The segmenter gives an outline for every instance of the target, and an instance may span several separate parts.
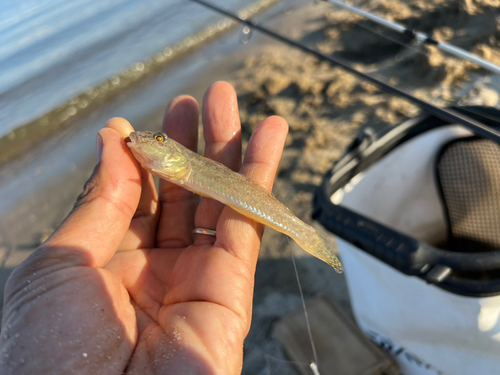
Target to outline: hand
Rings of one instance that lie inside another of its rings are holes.
[[[235,374],[241,371],[243,341],[250,327],[255,267],[264,227],[213,200],[202,198],[162,180],[157,193],[151,174],[140,168],[123,139],[134,129],[125,119],[111,119],[99,133],[100,161],[70,214],[48,240],[14,271],[7,283],[0,344],[0,374],[46,374],[69,373],[116,374]],[[249,177],[267,189],[271,189],[287,132],[286,122],[278,117],[267,118],[257,127],[250,140],[244,162],[241,166],[241,132],[235,91],[228,83],[217,82],[205,94],[202,118],[206,143],[205,155]],[[198,105],[192,97],[182,96],[171,102],[162,127],[168,136],[196,151],[198,129]],[[194,227],[216,229],[218,236],[192,235]]]

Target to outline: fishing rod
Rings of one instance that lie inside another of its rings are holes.
[[[399,96],[415,104],[424,110],[446,121],[459,124],[484,137],[500,143],[500,132],[493,129],[475,120],[452,109],[438,107],[430,103],[420,99],[400,89],[385,83],[377,79],[355,69],[347,62],[340,58],[325,55],[320,52],[288,38],[280,34],[259,25],[255,22],[251,20],[243,18],[235,14],[218,7],[203,0],[190,0],[195,2],[230,18],[242,24],[247,26],[252,30],[256,30],[285,44],[299,49],[312,55],[321,60],[330,62],[333,65],[340,66],[345,70],[365,80],[374,84],[388,93]]]
[[[426,44],[434,45],[438,48],[457,57],[470,61],[496,74],[500,74],[500,67],[478,56],[468,52],[462,49],[447,43],[438,41],[421,32],[418,32],[399,23],[389,21],[383,18],[353,6],[349,5],[337,0],[321,0],[338,6],[364,17],[370,20],[411,38],[415,38],[419,42]]]

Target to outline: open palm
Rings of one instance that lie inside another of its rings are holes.
[[[0,373],[11,373],[95,373],[230,374],[241,372],[243,341],[250,327],[254,274],[263,227],[215,201],[197,196],[162,180],[157,193],[152,177],[139,166],[123,140],[134,129],[124,119],[112,119],[100,133],[100,162],[70,215],[49,239],[13,273],[7,286],[0,347]],[[271,189],[288,127],[283,119],[274,116],[263,121],[253,134],[241,166],[241,133],[235,91],[228,83],[218,82],[208,90],[203,103],[203,122],[206,145],[205,155],[246,175],[267,189]],[[163,129],[169,136],[195,151],[198,139],[198,105],[192,97],[182,96],[172,102],[165,117]],[[217,230],[217,237],[200,234],[193,236],[194,227]]]

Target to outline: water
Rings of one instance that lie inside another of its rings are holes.
[[[2,0],[0,16],[0,137],[17,127],[37,118],[68,100],[127,68],[132,64],[153,55],[166,47],[182,40],[222,18],[198,5],[186,0],[71,0]],[[222,3],[226,9],[237,10],[255,2],[251,0],[226,0]]]

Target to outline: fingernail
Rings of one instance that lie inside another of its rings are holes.
[[[98,133],[96,143],[97,143],[96,147],[97,159],[97,163],[99,163],[100,162],[103,148],[103,140],[102,136]]]

